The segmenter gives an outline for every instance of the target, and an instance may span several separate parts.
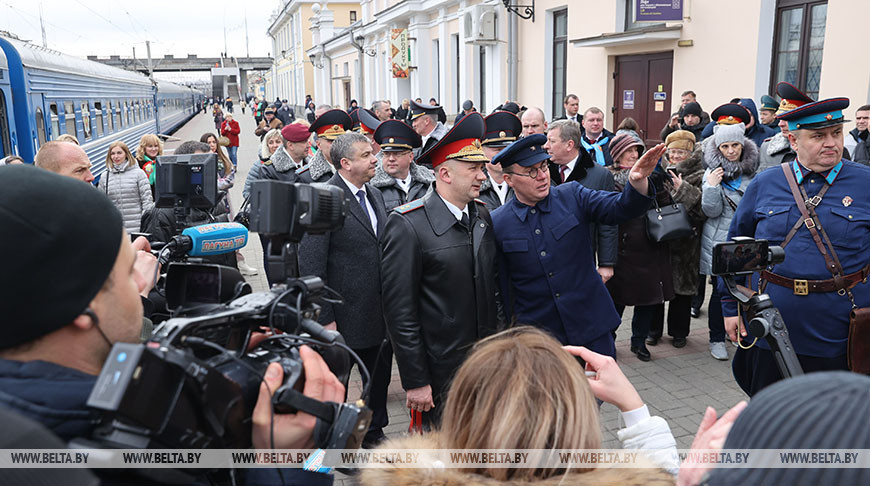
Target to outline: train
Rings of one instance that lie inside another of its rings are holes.
[[[169,82],[152,80],[145,75],[78,58],[13,38],[0,35],[0,157],[16,154],[31,163],[41,145],[64,134],[74,135],[92,162],[91,172],[97,177],[105,171],[106,154],[111,143],[121,139],[135,152],[142,135],[150,133],[169,135],[197,113],[205,97],[201,91]]]

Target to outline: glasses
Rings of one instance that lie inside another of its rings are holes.
[[[669,149],[667,153],[670,156],[684,157],[688,157],[689,153],[687,150],[681,149]]]
[[[532,179],[536,179],[539,174],[543,173],[547,170],[546,166],[535,166],[530,169],[528,173],[510,172],[506,172],[506,173],[519,176],[528,177]]]

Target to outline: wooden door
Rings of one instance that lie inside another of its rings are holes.
[[[648,148],[660,142],[660,132],[670,118],[670,107],[673,101],[672,85],[673,53],[669,52],[643,55],[619,56],[616,61],[615,84],[615,98],[614,103],[615,113],[612,122],[613,131],[625,117],[632,117],[640,126],[640,134]]]

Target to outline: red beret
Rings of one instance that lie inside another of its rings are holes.
[[[292,123],[282,127],[281,133],[284,139],[291,142],[300,142],[308,140],[310,133],[307,127],[298,123]]]

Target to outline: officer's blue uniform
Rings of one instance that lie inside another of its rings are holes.
[[[791,165],[798,181],[810,197],[818,193],[828,181],[831,185],[816,210],[820,222],[832,243],[846,274],[857,272],[870,261],[870,196],[866,193],[870,179],[870,168],[844,159],[826,174],[812,173],[794,161]],[[794,290],[768,283],[765,290],[781,313],[789,331],[790,338],[798,354],[824,358],[831,358],[845,355],[851,306],[848,296],[835,292],[795,295]],[[792,227],[801,216],[783,172],[777,167],[758,174],[748,187],[732,221],[728,237],[747,236],[769,240],[772,245],[780,245]],[[786,260],[773,268],[772,272],[791,279],[824,280],[832,278],[808,228],[802,227],[785,248]],[[858,307],[870,306],[870,284],[862,283],[851,289]],[[727,305],[723,305],[726,315],[737,316],[735,301],[729,300]],[[754,275],[753,288],[757,288],[758,275]],[[756,346],[769,349],[760,339]]]
[[[620,320],[613,303],[596,269],[590,227],[591,222],[615,225],[622,221],[637,217],[649,208],[651,198],[640,194],[628,184],[622,193],[591,191],[575,181],[550,188],[550,195],[531,208],[514,199],[491,213],[499,257],[499,271],[505,307],[515,316],[517,324],[528,324],[547,330],[563,344],[584,345],[601,354],[614,355],[612,332],[619,326]]]

